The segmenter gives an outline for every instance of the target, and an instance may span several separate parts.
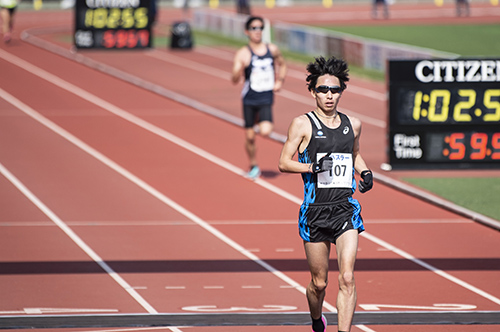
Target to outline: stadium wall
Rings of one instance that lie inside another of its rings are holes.
[[[273,21],[272,30],[267,30],[267,39],[278,45],[282,49],[306,55],[317,56],[322,55],[326,57],[333,56],[342,58],[352,65],[367,69],[385,72],[387,61],[391,59],[445,58],[455,58],[459,55],[429,49],[371,39],[364,38],[347,34],[334,32],[312,27],[295,24]],[[246,39],[244,32],[244,26],[247,16],[243,15],[236,15],[232,13],[207,9],[198,9],[193,12],[192,24],[193,28],[208,31],[237,39]]]

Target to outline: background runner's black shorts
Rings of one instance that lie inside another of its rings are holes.
[[[260,122],[265,121],[273,122],[272,115],[271,106],[273,105],[270,104],[266,105],[243,105],[243,115],[245,124],[245,128],[252,128],[255,124]]]
[[[0,9],[4,8],[8,10],[11,16],[12,15],[13,15],[16,10],[17,6],[16,7],[8,8],[0,6]]]

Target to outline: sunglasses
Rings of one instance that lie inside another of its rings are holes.
[[[257,31],[257,30],[261,31],[265,28],[262,26],[256,26],[252,27],[248,27],[250,28],[247,30],[253,31]]]
[[[324,94],[328,93],[328,91],[332,92],[333,95],[342,91],[342,88],[338,86],[331,86],[321,85],[317,87],[316,86],[315,91],[318,93],[324,93]]]

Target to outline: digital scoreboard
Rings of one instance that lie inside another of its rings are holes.
[[[388,66],[389,102],[389,144],[388,159],[393,169],[401,168],[500,168],[500,59],[457,59],[455,60],[404,60],[390,61]]]
[[[76,0],[75,9],[75,20],[74,43],[77,48],[84,49],[98,48],[103,49],[138,49],[151,47],[151,25],[150,2],[155,0]]]

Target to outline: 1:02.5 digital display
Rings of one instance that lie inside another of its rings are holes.
[[[500,59],[462,59],[458,60],[421,60],[389,61],[389,163],[394,168],[500,168]]]
[[[414,124],[418,123],[431,124],[467,124],[496,123],[500,122],[500,86],[496,89],[468,89],[464,88],[442,89],[435,89],[423,88],[419,90],[409,90],[401,89],[400,93],[401,105],[399,109],[398,120],[401,124]]]
[[[75,26],[74,41],[77,48],[131,49],[151,47],[151,23],[149,10],[150,0],[123,0],[119,1],[105,0],[77,0],[75,7]]]

